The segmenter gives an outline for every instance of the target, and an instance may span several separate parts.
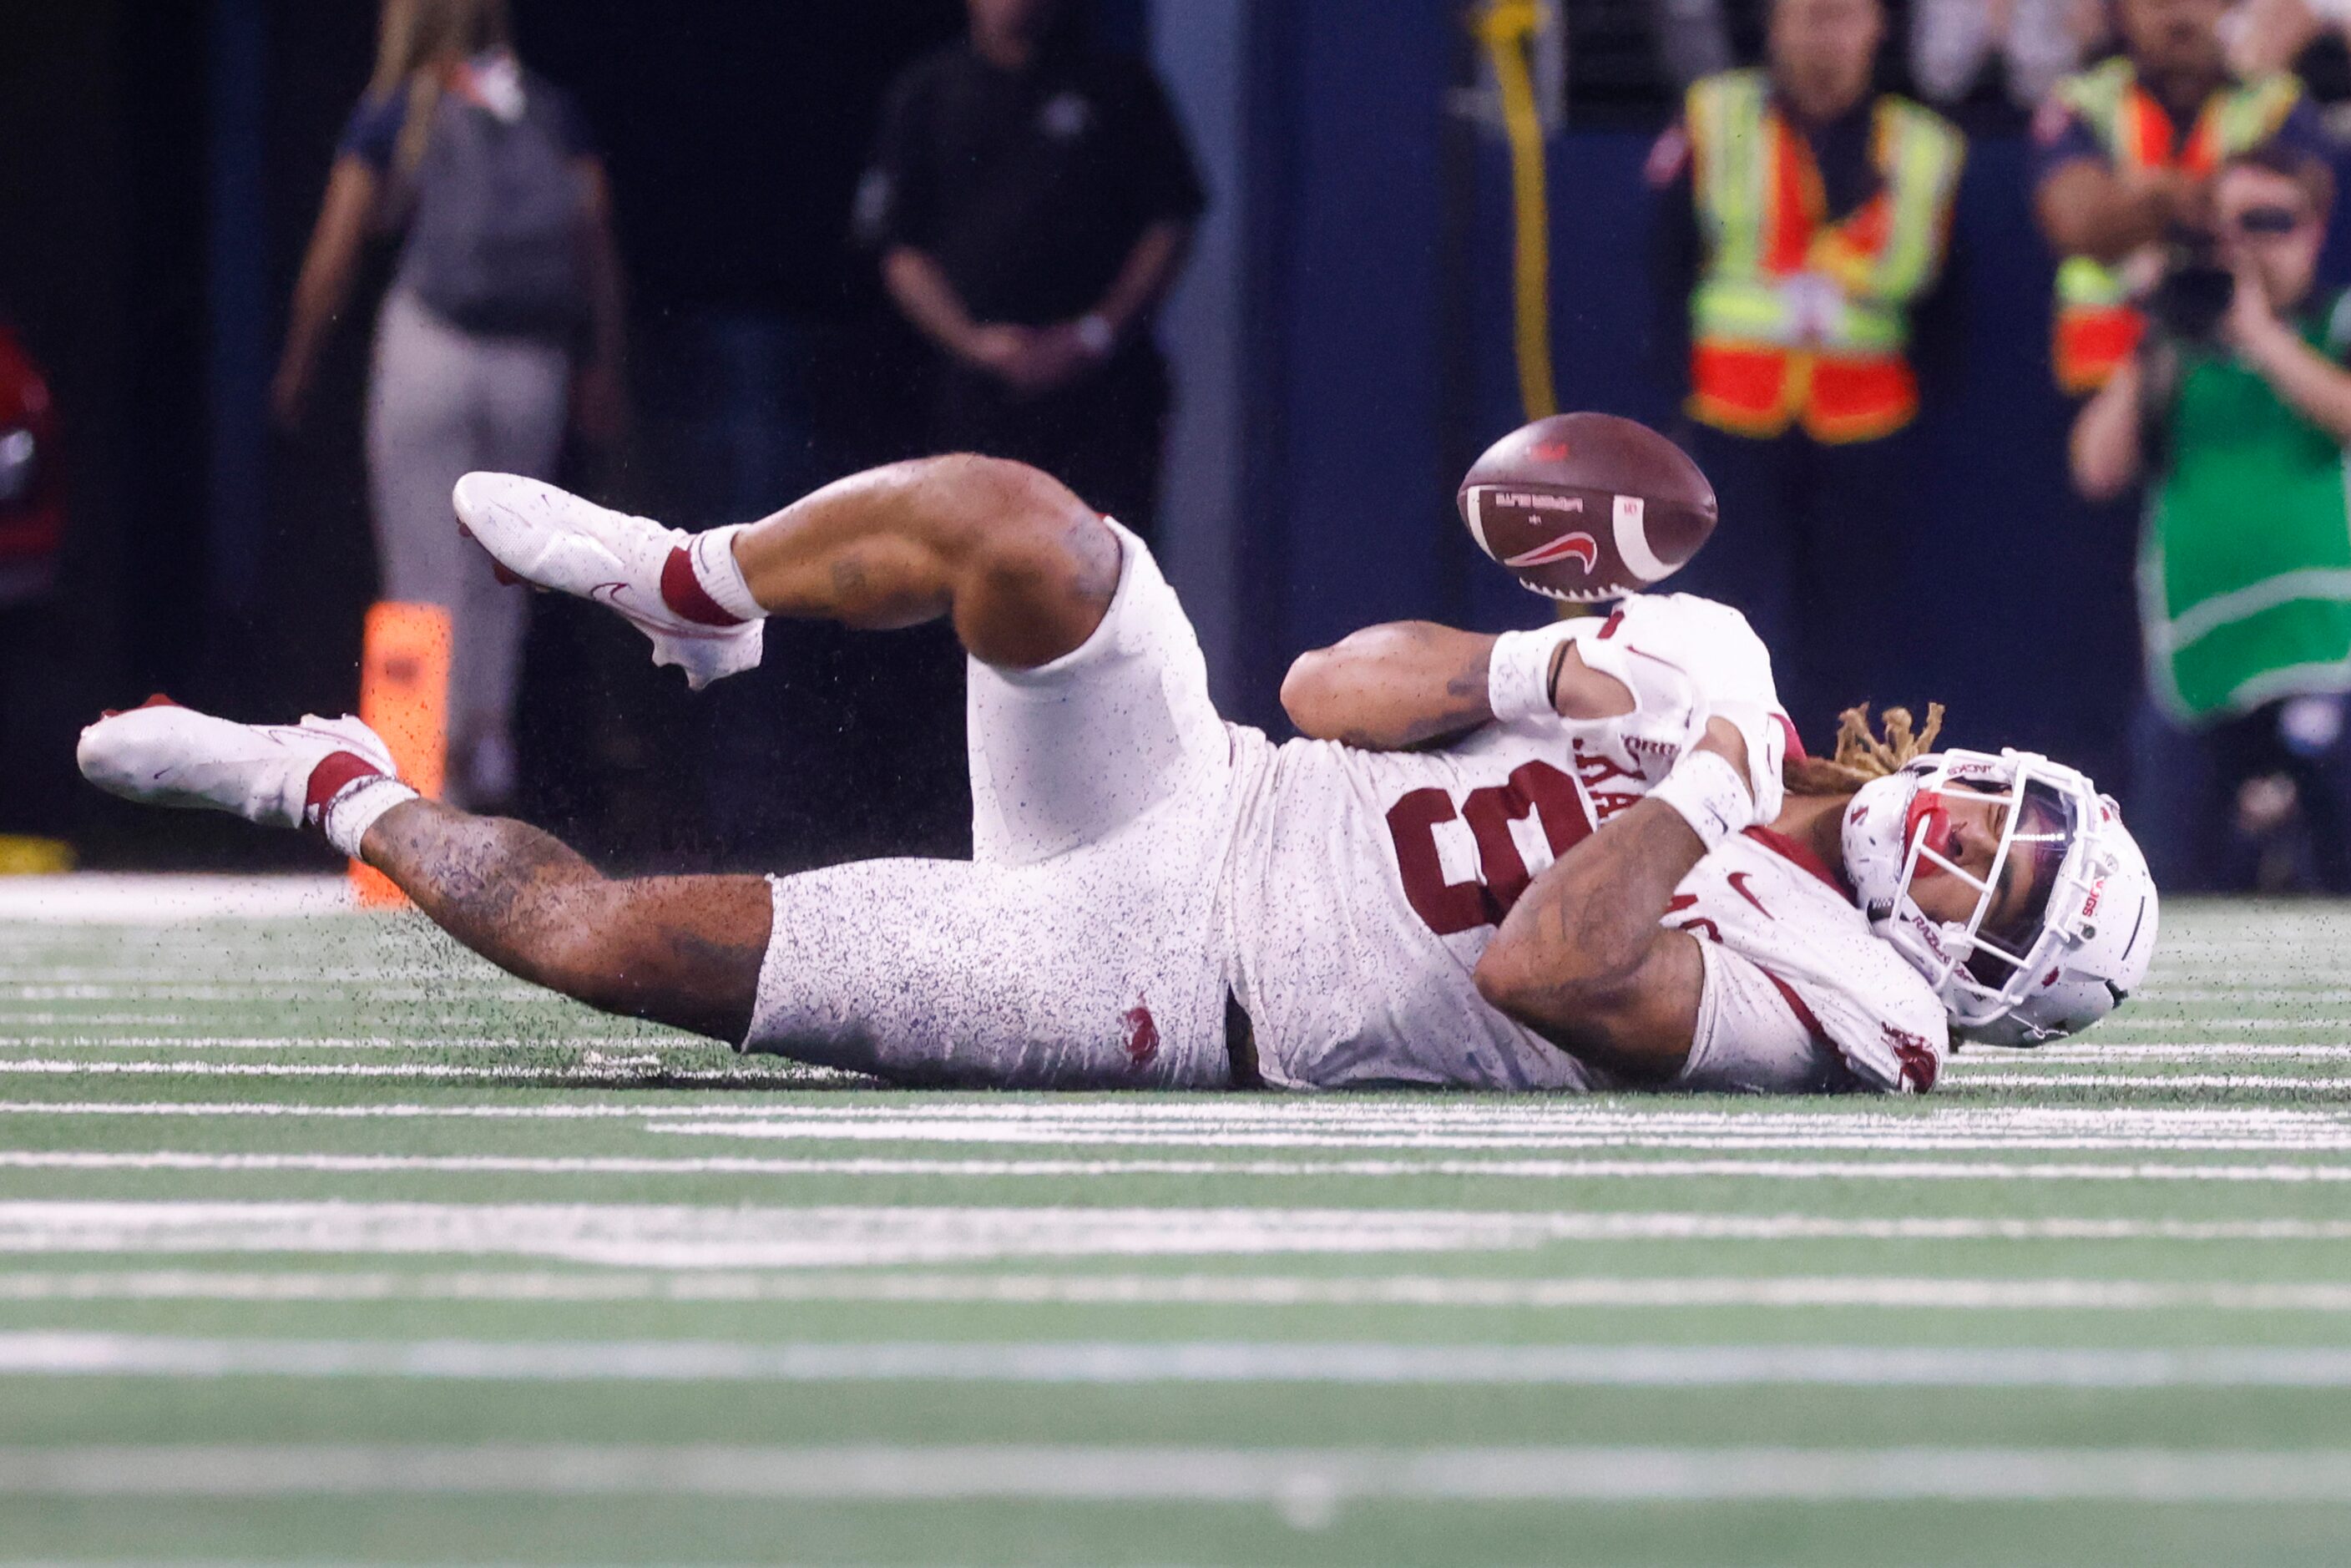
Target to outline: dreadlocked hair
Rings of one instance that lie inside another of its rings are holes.
[[[1943,724],[1945,710],[1940,703],[1928,703],[1925,725],[1914,732],[1914,719],[1907,708],[1890,707],[1882,714],[1882,737],[1873,730],[1866,704],[1843,711],[1833,755],[1828,758],[1790,757],[1783,765],[1783,782],[1789,794],[1816,796],[1850,794],[1874,779],[1888,776],[1931,749]]]

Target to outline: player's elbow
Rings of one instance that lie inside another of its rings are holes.
[[[1504,936],[1498,936],[1480,956],[1473,971],[1473,982],[1478,994],[1486,1004],[1517,1022],[1525,1023],[1533,1000],[1532,976],[1529,968]]]
[[[1319,737],[1328,736],[1324,726],[1329,715],[1332,651],[1320,648],[1301,654],[1289,668],[1280,689],[1280,699],[1288,716],[1302,734]]]
[[[1482,1000],[1514,1021],[1554,1039],[1577,1032],[1593,1019],[1606,1016],[1618,1002],[1627,977],[1578,960],[1505,928],[1486,948],[1473,972],[1473,982]]]
[[[1504,1016],[1586,1065],[1604,1071],[1625,1087],[1656,1087],[1669,1081],[1681,1064],[1685,1051],[1658,1051],[1645,1023],[1652,1009],[1640,967],[1593,967],[1567,963],[1552,964],[1526,953],[1519,945],[1498,940],[1481,958],[1472,977],[1481,998]]]

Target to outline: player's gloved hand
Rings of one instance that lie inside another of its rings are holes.
[[[1635,705],[1630,713],[1604,718],[1560,720],[1578,760],[1597,758],[1646,787],[1659,783],[1703,734],[1708,706],[1699,688],[1678,665],[1639,651],[1619,638],[1587,635],[1575,640],[1576,652],[1587,669],[1615,680],[1632,694]]]
[[[1617,790],[1637,793],[1662,779],[1703,730],[1706,705],[1686,674],[1668,662],[1636,653],[1619,642],[1600,635],[1604,622],[1579,619],[1530,631],[1506,632],[1497,639],[1489,664],[1489,706],[1497,719],[1509,724],[1535,716],[1560,727],[1579,762],[1596,759],[1607,765],[1598,770],[1593,787],[1604,789],[1613,778]],[[1556,707],[1554,673],[1563,645],[1573,645],[1586,670],[1609,678],[1632,696],[1633,709],[1625,714],[1585,718],[1561,715]]]
[[[1775,708],[1780,706],[1769,652],[1740,612],[1727,605],[1687,593],[1629,596],[1620,605],[1618,630],[1609,638],[1674,664],[1688,675],[1708,705],[1740,700]]]

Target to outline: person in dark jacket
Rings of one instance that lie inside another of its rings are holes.
[[[1176,277],[1206,197],[1166,96],[1145,65],[1092,50],[1061,0],[970,0],[967,39],[916,63],[893,85],[873,166],[860,194],[860,230],[881,250],[883,282],[899,310],[943,355],[929,436],[934,450],[967,449],[1024,461],[1056,475],[1096,507],[1148,536],[1154,517],[1169,392],[1165,363],[1152,338],[1152,314]]]

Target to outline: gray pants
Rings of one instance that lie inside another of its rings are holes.
[[[454,485],[466,471],[493,470],[551,478],[566,425],[570,358],[566,349],[533,340],[482,337],[451,327],[405,292],[395,289],[386,299],[379,322],[367,414],[367,444],[381,596],[388,600],[440,604],[451,612],[454,634],[450,701],[450,795],[462,803],[491,804],[513,787],[511,727],[528,604],[524,591],[497,584],[486,553],[460,536],[450,500]]]

